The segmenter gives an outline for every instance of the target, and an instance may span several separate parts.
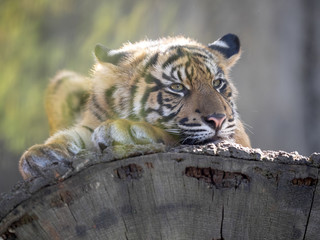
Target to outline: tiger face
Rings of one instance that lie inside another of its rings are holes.
[[[179,136],[181,144],[200,144],[225,140],[234,140],[238,127],[242,130],[234,101],[236,90],[228,76],[230,68],[238,59],[240,55],[240,44],[237,36],[229,34],[214,42],[207,47],[187,38],[166,38],[155,41],[145,41],[134,44],[128,44],[117,50],[109,50],[98,44],[95,51],[98,62],[95,68],[93,97],[101,100],[106,111],[102,112],[106,118],[125,118],[140,121],[144,121],[160,127],[170,133]]]

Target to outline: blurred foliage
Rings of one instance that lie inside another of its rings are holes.
[[[0,138],[11,151],[21,152],[26,148],[34,144],[43,142],[48,136],[48,129],[43,102],[45,89],[49,79],[59,70],[67,68],[84,74],[88,73],[93,62],[93,57],[91,53],[96,43],[100,42],[114,48],[118,47],[123,42],[128,40],[135,41],[143,36],[148,23],[154,16],[148,9],[155,5],[158,1],[127,1],[115,0],[107,1],[49,0],[0,0],[0,64],[1,68],[0,75],[0,128],[1,134]],[[171,4],[170,10],[165,13],[167,17],[158,22],[153,31],[158,33],[169,32],[170,24],[177,8],[175,4]]]

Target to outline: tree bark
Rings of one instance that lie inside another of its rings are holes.
[[[106,153],[102,155],[87,153],[74,159],[74,169],[57,180],[39,178],[20,184],[9,194],[0,198],[0,239],[122,239],[126,240],[161,239],[204,239],[208,240],[227,239],[319,239],[320,223],[320,191],[318,185],[320,161],[320,154],[315,153],[309,157],[304,157],[295,153],[275,152],[244,148],[237,145],[221,144],[217,146],[211,144],[204,146],[183,146],[166,152],[160,148],[152,154],[146,150],[127,154],[124,158]]]

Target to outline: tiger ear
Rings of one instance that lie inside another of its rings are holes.
[[[233,66],[240,57],[241,53],[240,48],[240,41],[238,37],[236,35],[232,34],[229,34],[225,35],[221,38],[210,44],[208,44],[208,47],[213,50],[217,51],[225,57],[227,65],[227,67],[229,67]]]
[[[112,51],[101,44],[96,44],[94,52],[96,57],[99,62],[108,63],[110,63],[116,65],[120,62],[121,58],[125,57],[126,54],[124,53],[117,53]]]

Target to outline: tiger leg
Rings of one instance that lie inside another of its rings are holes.
[[[71,161],[72,157],[84,149],[93,148],[92,143],[90,137],[92,132],[87,127],[78,126],[73,128],[66,130],[58,132],[52,136],[43,144],[38,145],[34,145],[23,154],[19,162],[19,169],[24,179],[26,179],[38,176],[45,176],[49,178],[54,177],[58,177],[62,175],[66,172],[73,166]]]
[[[103,123],[95,129],[92,135],[92,141],[96,148],[102,151],[106,148],[111,146],[124,145],[143,145],[157,143],[162,143],[166,145],[174,145],[178,143],[176,137],[171,135],[162,129],[152,125],[146,122],[136,122],[124,119],[119,119],[115,120],[108,120]]]
[[[37,176],[58,177],[62,175],[72,167],[71,158],[84,149],[91,149],[95,147],[101,151],[108,147],[123,145],[143,145],[157,143],[162,143],[166,145],[174,145],[179,142],[176,138],[163,130],[148,123],[144,122],[135,122],[124,119],[120,119],[116,120],[108,120],[104,122],[93,131],[86,127],[80,126],[67,130],[58,132],[47,140],[44,145],[36,145],[32,147],[24,153],[20,160],[19,167],[21,173],[24,179],[26,179]],[[112,150],[117,150],[117,147]]]

